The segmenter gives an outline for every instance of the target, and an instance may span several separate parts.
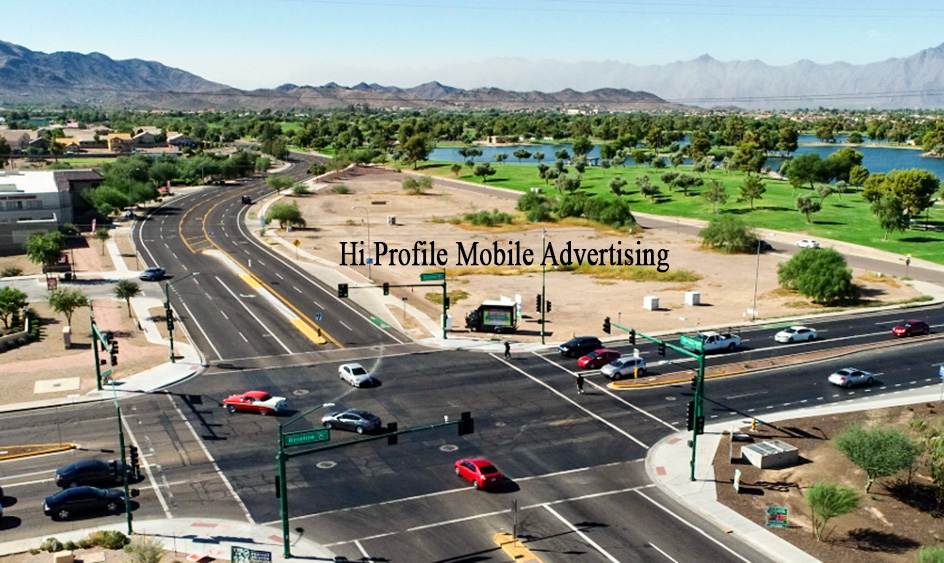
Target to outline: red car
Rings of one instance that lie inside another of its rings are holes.
[[[609,349],[598,349],[582,357],[578,361],[578,366],[587,369],[595,369],[600,368],[612,362],[620,357],[621,353],[617,351]]]
[[[489,461],[483,458],[458,459],[454,465],[456,474],[472,482],[473,487],[477,489],[489,488],[499,485],[503,479],[502,473]]]
[[[230,413],[234,413],[238,410],[242,411],[259,413],[263,415],[278,413],[287,407],[287,400],[283,397],[273,396],[266,392],[262,391],[249,391],[244,393],[232,395],[226,398],[223,402],[224,407],[228,409]]]
[[[930,327],[926,322],[918,320],[907,320],[892,329],[892,334],[899,337],[916,335],[920,334],[927,335],[930,333]]]

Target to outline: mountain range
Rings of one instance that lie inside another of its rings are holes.
[[[494,87],[460,89],[433,82],[410,88],[361,83],[349,88],[332,83],[317,87],[286,84],[273,89],[239,90],[157,62],[134,59],[116,61],[100,53],[82,54],[71,52],[42,53],[0,40],[0,104],[70,104],[188,110],[213,109],[325,109],[365,104],[377,108],[500,109],[596,109],[604,111],[662,111],[683,109],[687,106],[781,109],[828,107],[855,109],[868,108],[944,108],[944,44],[907,57],[860,65],[839,62],[823,65],[804,60],[785,66],[772,66],[756,60],[721,62],[707,55],[666,65],[639,66],[609,61],[568,64],[554,61],[535,62],[516,58],[503,58],[463,67],[463,75],[484,84],[498,76],[516,76],[535,81],[534,67],[554,65],[555,73],[540,73],[549,81],[541,85],[556,92],[507,90]],[[579,84],[584,91],[577,91],[565,85]],[[510,81],[510,88],[526,86]]]

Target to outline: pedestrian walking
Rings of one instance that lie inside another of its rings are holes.
[[[510,342],[506,341],[504,343],[504,359],[509,360],[511,359],[510,344]]]
[[[578,394],[584,394],[584,378],[582,375],[578,374],[576,376],[576,386]]]

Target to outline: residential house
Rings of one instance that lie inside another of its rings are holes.
[[[0,129],[0,137],[4,138],[10,147],[12,154],[19,154],[25,152],[29,145],[30,140],[36,136],[36,132],[31,130],[13,129]]]
[[[196,140],[189,136],[181,133],[172,132],[168,132],[167,137],[167,143],[168,145],[180,148],[185,147],[196,147],[198,144]]]
[[[108,150],[114,153],[130,153],[134,144],[131,135],[128,133],[113,133],[107,135],[106,139]]]

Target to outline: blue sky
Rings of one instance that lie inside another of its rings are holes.
[[[761,0],[681,1],[587,0],[479,0],[475,2],[431,0],[177,0],[116,2],[95,0],[76,2],[33,0],[18,10],[5,10],[0,39],[38,51],[101,52],[115,59],[139,58],[158,61],[217,82],[244,89],[273,87],[289,82],[301,85],[320,85],[332,81],[349,86],[362,81],[406,87],[433,80],[463,88],[486,86],[521,89],[550,85],[583,89],[563,76],[552,77],[554,60],[568,63],[612,61],[639,66],[660,65],[708,54],[721,61],[754,59],[780,66],[805,58],[821,64],[842,61],[859,64],[906,56],[944,43],[944,3],[922,0],[897,3],[868,0],[768,2]],[[490,59],[513,57],[533,61],[533,75],[486,73]]]

